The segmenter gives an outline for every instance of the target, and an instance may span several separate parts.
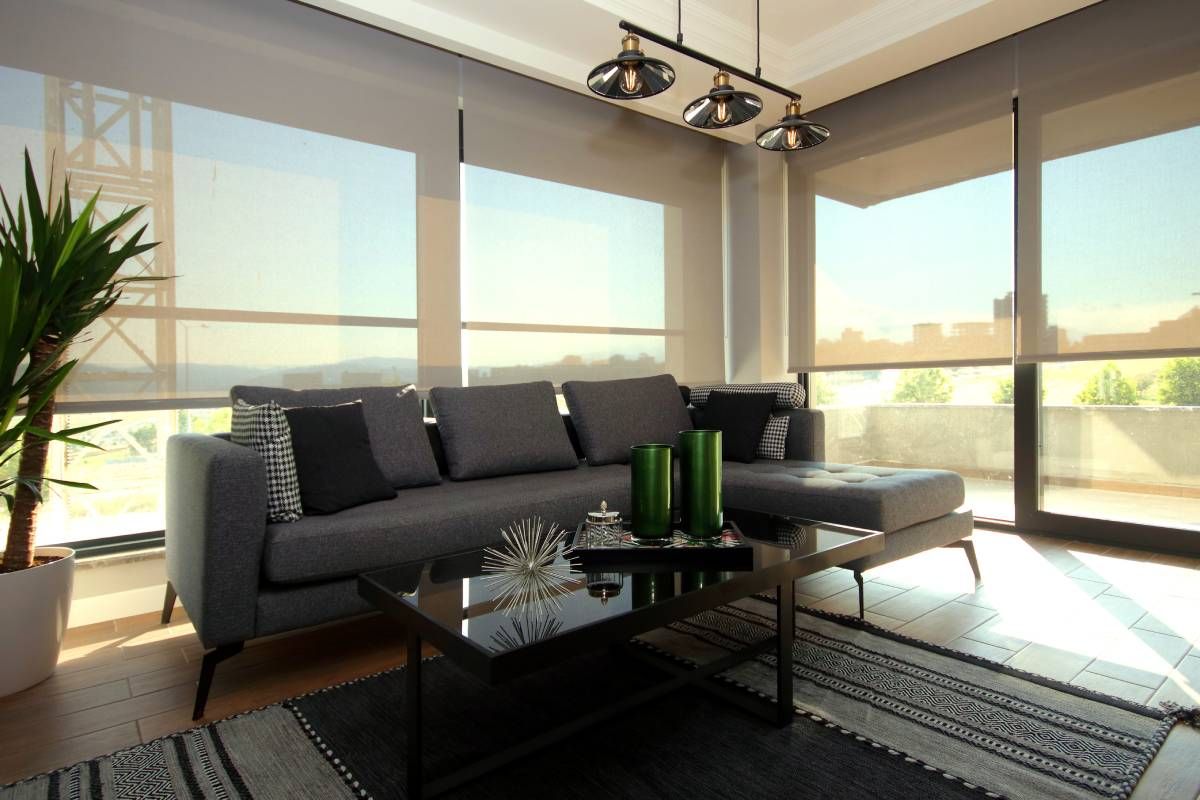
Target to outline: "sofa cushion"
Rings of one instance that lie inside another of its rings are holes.
[[[553,386],[548,380],[511,385],[464,387],[435,387],[430,393],[450,475],[454,480],[463,480],[562,469],[572,469],[580,465],[558,408]]]
[[[373,454],[383,474],[393,487],[398,488],[436,484],[441,479],[424,427],[419,400],[414,386],[293,390],[271,387],[239,386],[231,388],[231,397],[235,403],[239,398],[252,405],[273,401],[284,407],[329,406],[361,400]]]
[[[302,518],[302,503],[290,429],[284,410],[278,404],[271,402],[255,405],[238,400],[232,410],[230,439],[233,443],[251,448],[262,457],[266,480],[267,520],[274,522],[290,522]]]
[[[755,457],[760,459],[781,460],[787,458],[787,446],[791,417],[787,415],[778,415],[772,414],[768,419],[764,427],[756,448]]]
[[[574,470],[506,476],[480,481],[451,482],[401,491],[395,499],[359,506],[334,515],[307,517],[295,523],[267,525],[263,561],[264,577],[275,583],[298,583],[348,576],[406,561],[428,558],[500,542],[500,529],[522,518],[536,515],[562,526],[574,526],[605,499],[613,510],[629,509],[629,468],[622,466],[595,467],[581,466]]]
[[[704,408],[714,391],[739,394],[766,394],[773,397],[773,409],[779,411],[804,407],[805,391],[803,386],[796,382],[780,382],[778,383],[729,384],[710,384],[692,387],[688,396],[690,403],[697,408]]]
[[[636,444],[659,443],[676,445],[679,431],[692,429],[693,425],[675,379],[670,374],[651,377],[603,381],[568,381],[562,385],[563,394],[588,463],[594,466],[629,463],[629,448]]]
[[[383,475],[373,455],[361,403],[355,402],[330,406],[309,406],[287,409],[285,413],[291,432],[302,505],[306,514],[328,514],[366,503],[396,497],[396,492]]]
[[[753,461],[773,404],[773,399],[770,395],[761,393],[749,393],[739,394],[716,391],[711,393],[701,416],[702,424],[705,428],[719,430],[722,434],[722,456],[726,460],[748,463]]]
[[[747,464],[728,462],[724,463],[723,494],[726,506],[788,515],[888,532],[894,531],[947,514],[962,505],[965,497],[963,479],[956,473],[943,470],[890,468],[801,461],[760,461]]]

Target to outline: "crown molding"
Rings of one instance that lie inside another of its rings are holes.
[[[804,82],[937,26],[956,17],[969,13],[989,4],[993,0],[883,0],[874,7],[799,42],[788,51],[785,59],[790,68],[785,73],[784,85],[801,88]]]

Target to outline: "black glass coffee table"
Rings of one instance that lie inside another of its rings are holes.
[[[484,569],[485,550],[479,549],[367,573],[359,577],[359,593],[405,629],[407,638],[406,696],[407,786],[409,798],[435,796],[683,686],[699,686],[783,726],[792,720],[792,661],[795,579],[881,551],[884,545],[884,533],[746,511],[726,510],[726,518],[736,524],[752,550],[752,568],[733,571],[638,565],[633,557],[627,566],[609,564],[572,571],[560,552],[557,563],[565,578],[557,603],[542,608],[499,608],[497,583]],[[421,644],[431,644],[464,671],[493,686],[556,665],[587,652],[626,646],[631,638],[742,598],[773,590],[777,601],[776,635],[722,658],[695,668],[654,659],[665,679],[647,688],[638,689],[603,708],[583,713],[560,726],[448,773],[426,779],[422,770]],[[711,678],[766,651],[778,657],[776,702],[734,691]]]

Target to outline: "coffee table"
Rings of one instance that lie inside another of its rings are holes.
[[[749,511],[726,510],[726,519],[734,520],[753,548],[753,568],[742,571],[675,570],[658,564],[651,573],[633,563],[627,567],[605,566],[602,573],[573,573],[560,600],[563,607],[539,618],[531,614],[523,626],[513,627],[521,612],[497,608],[494,585],[483,570],[484,550],[477,549],[362,574],[358,585],[360,594],[405,629],[407,640],[405,719],[407,742],[407,789],[409,799],[438,795],[642,704],[686,686],[699,686],[782,726],[792,722],[792,652],[794,632],[794,580],[883,550],[884,533]],[[583,713],[560,726],[427,781],[423,773],[421,683],[423,642],[433,646],[464,671],[493,686],[550,667],[589,651],[626,646],[630,638],[740,599],[773,590],[777,601],[777,635],[695,669],[654,658],[665,677],[660,683],[633,692],[603,708]],[[773,651],[777,658],[777,701],[767,701],[729,688],[711,678],[759,654]]]

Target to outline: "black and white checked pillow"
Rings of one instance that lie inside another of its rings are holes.
[[[786,449],[787,437],[790,425],[790,417],[785,415],[779,416],[771,415],[765,426],[754,457],[762,459],[782,460],[786,458]]]
[[[301,497],[295,462],[290,428],[283,408],[273,401],[255,406],[238,399],[232,410],[231,440],[237,444],[250,447],[263,457],[266,473],[267,517],[270,522],[293,522],[302,518]]]
[[[695,408],[703,408],[707,403],[709,394],[714,390],[733,394],[747,394],[770,393],[775,395],[773,410],[781,410],[794,409],[803,407],[805,396],[804,387],[798,383],[779,382],[781,383],[731,384],[714,384],[691,388],[690,401]]]

